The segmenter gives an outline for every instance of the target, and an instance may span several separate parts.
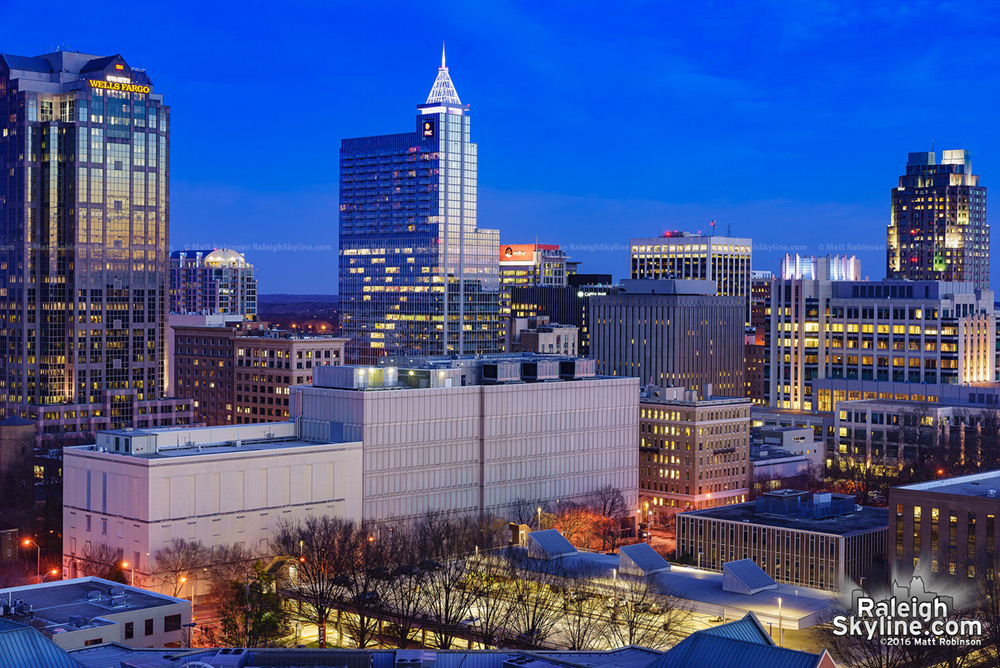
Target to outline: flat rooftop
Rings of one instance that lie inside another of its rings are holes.
[[[203,443],[189,446],[173,447],[168,447],[155,451],[142,453],[110,452],[105,454],[115,454],[134,458],[152,460],[163,460],[199,456],[216,456],[262,452],[278,452],[310,447],[346,445],[350,442],[333,442],[311,441],[298,439],[282,440],[276,439],[271,441],[253,442],[245,442],[241,445],[237,446],[230,442],[210,443]],[[79,450],[105,453],[98,450],[96,445],[78,446],[66,450]]]
[[[777,589],[763,591],[750,595],[724,591],[722,587],[723,574],[715,572],[671,564],[671,570],[648,576],[663,595],[675,596],[688,602],[693,612],[700,614],[738,618],[750,611],[754,612],[763,623],[778,623],[778,598],[782,599],[781,616],[786,628],[803,629],[824,622],[838,600],[838,593],[779,583]],[[619,568],[619,556],[590,552],[580,552],[559,559],[558,566],[569,576],[591,575],[598,570],[607,574],[606,579],[601,579],[601,584],[612,588],[618,585],[611,571]],[[552,562],[545,562],[539,568],[552,569]]]
[[[930,481],[901,486],[897,489],[908,490],[915,490],[960,496],[991,498],[996,498],[1000,502],[1000,470],[986,472],[946,479]]]
[[[93,577],[85,577],[0,590],[0,599],[22,600],[32,606],[32,615],[15,615],[11,619],[32,626],[48,636],[65,631],[104,626],[115,623],[105,620],[105,616],[189,602],[184,600]]]
[[[746,522],[759,525],[844,536],[888,527],[889,509],[862,506],[860,511],[832,517],[819,519],[768,514],[758,514],[754,502],[684,512],[684,516],[696,516],[738,522]]]

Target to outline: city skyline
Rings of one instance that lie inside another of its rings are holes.
[[[523,6],[412,8],[398,6],[386,16],[368,16],[363,7],[311,8],[313,28],[282,30],[295,17],[251,12],[252,20],[217,8],[185,34],[200,47],[189,55],[151,43],[146,35],[101,32],[101,17],[66,19],[56,10],[52,23],[27,27],[3,45],[3,52],[38,55],[65,35],[67,48],[90,53],[125,53],[135,65],[156,73],[157,88],[172,96],[179,138],[173,149],[173,249],[227,246],[243,250],[260,269],[262,292],[336,292],[336,169],[329,162],[341,138],[382,132],[427,93],[427,69],[436,63],[442,39],[447,41],[452,78],[477,117],[477,141],[484,151],[480,175],[480,226],[500,230],[502,243],[562,243],[583,271],[627,274],[627,238],[652,236],[667,229],[708,230],[709,220],[718,220],[717,231],[755,240],[755,268],[775,270],[783,253],[855,253],[871,279],[880,278],[892,189],[904,154],[922,150],[969,148],[984,185],[990,187],[1000,151],[987,131],[996,50],[982,43],[999,17],[987,9],[971,15],[939,6],[899,11],[857,4],[836,8],[766,5],[728,10],[723,21],[710,9],[679,9],[665,29],[655,14],[636,6],[597,22],[592,10],[575,17],[554,7],[529,14]],[[269,141],[241,141],[257,132],[253,113],[230,115],[221,138],[201,95],[235,95],[263,81],[274,90],[308,90],[315,100],[307,108],[331,110],[305,142],[299,120],[268,125]],[[232,52],[249,51],[265,37],[274,51],[295,54],[295,58],[263,58],[253,69],[226,66]],[[170,33],[187,21],[182,9],[156,12],[157,29]],[[941,79],[960,89],[975,83],[975,103],[933,92]],[[413,37],[408,26],[416,11],[435,16],[437,29]],[[907,36],[918,32],[936,35],[915,61]],[[946,45],[958,38],[978,56],[972,62]],[[366,41],[377,22],[388,48],[374,48]],[[226,160],[204,160],[203,148],[210,139]],[[298,65],[318,58],[338,66],[309,71]],[[538,97],[542,90],[540,112],[523,113],[524,102]],[[29,8],[14,5],[5,11],[15,23]],[[270,251],[285,244],[330,250]],[[355,113],[350,100],[365,100],[365,114]],[[861,248],[837,248],[847,237]],[[290,221],[298,233],[284,234]]]

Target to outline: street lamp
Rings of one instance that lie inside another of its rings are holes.
[[[541,515],[542,509],[540,505],[538,508],[537,506],[538,525],[538,529],[541,530]]]
[[[779,640],[778,645],[783,647],[783,639],[782,616],[782,599],[780,596],[778,599],[778,611],[779,633]]]
[[[28,539],[24,539],[23,544],[26,548],[30,545],[35,546],[37,551],[36,570],[36,577],[39,581],[41,580],[40,567],[40,547],[35,541]]]
[[[57,569],[52,569],[52,570],[48,572],[41,578],[40,583],[45,581],[45,579],[51,575],[57,575],[61,572]]]
[[[131,586],[134,587],[135,585],[135,565],[131,563]],[[122,562],[122,568],[125,569],[130,567],[130,562]]]

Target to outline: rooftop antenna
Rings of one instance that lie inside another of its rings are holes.
[[[728,222],[727,225],[727,237],[731,237],[731,222]]]
[[[443,40],[442,45],[442,50],[441,69],[447,69],[446,65],[445,48],[445,43]]]
[[[711,236],[715,236],[717,222],[713,219],[710,224],[711,228]]]

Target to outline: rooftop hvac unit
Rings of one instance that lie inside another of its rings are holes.
[[[540,381],[555,380],[559,378],[560,374],[559,359],[537,359],[522,362],[522,377],[524,381]]]
[[[504,383],[519,382],[521,379],[521,365],[519,361],[515,360],[501,360],[497,361],[484,362],[482,366],[483,383]]]
[[[559,373],[561,378],[568,380],[584,378],[590,378],[596,376],[596,360],[585,358],[571,358],[561,360]]]

